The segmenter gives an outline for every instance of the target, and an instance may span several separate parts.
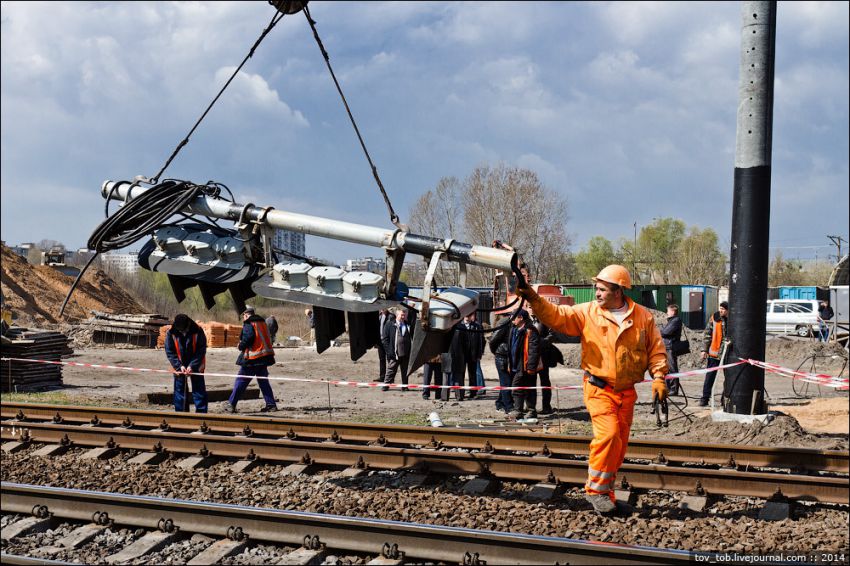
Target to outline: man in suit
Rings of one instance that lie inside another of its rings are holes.
[[[397,372],[401,368],[402,391],[407,391],[408,377],[408,365],[412,342],[411,338],[412,328],[407,323],[407,311],[400,306],[396,312],[396,318],[387,320],[383,332],[383,343],[386,356],[386,372],[382,391],[388,391],[388,385],[393,383]]]

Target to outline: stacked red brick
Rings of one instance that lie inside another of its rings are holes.
[[[197,323],[206,336],[208,349],[209,348],[238,347],[242,326],[238,325],[231,325],[213,321],[208,323],[202,322]],[[160,328],[159,335],[157,342],[157,348],[164,348],[166,332],[170,329],[170,325]]]

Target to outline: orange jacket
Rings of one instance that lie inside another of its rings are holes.
[[[668,371],[666,350],[659,331],[651,314],[643,307],[626,297],[628,310],[622,326],[618,325],[613,315],[593,302],[572,306],[564,305],[556,306],[535,294],[528,302],[542,323],[554,331],[581,337],[582,353],[581,369],[605,380],[616,391],[623,391],[643,380],[646,370],[654,377],[665,376]]]

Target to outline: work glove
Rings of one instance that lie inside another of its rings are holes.
[[[653,400],[657,395],[658,401],[663,401],[667,399],[668,395],[668,390],[666,380],[662,378],[655,378],[652,383],[652,388]]]
[[[527,301],[530,302],[538,297],[537,293],[529,285],[521,286],[517,285],[516,294]]]

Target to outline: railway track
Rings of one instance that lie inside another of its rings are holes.
[[[547,483],[584,484],[587,462],[575,457],[586,454],[589,438],[512,432],[384,426],[325,422],[304,422],[274,418],[192,414],[93,407],[78,407],[9,403],[2,406],[2,437],[4,441],[53,443],[60,446],[97,447],[195,456],[235,458],[247,462],[297,463],[336,467],[400,470],[418,468],[439,473],[482,476],[496,479],[542,481]],[[778,493],[792,499],[848,504],[850,493],[847,476],[823,476],[823,472],[847,474],[848,452],[757,447],[697,445],[636,441],[626,457],[646,461],[655,452],[655,463],[625,463],[620,472],[621,487],[692,492],[709,495],[732,495],[768,498]],[[752,470],[758,463],[775,471]],[[789,473],[802,468],[809,473]]]
[[[64,520],[88,522],[63,540],[79,541],[86,535],[116,526],[146,529],[148,544],[134,542],[136,549],[128,547],[106,558],[107,564],[142,559],[144,553],[174,540],[197,533],[218,539],[188,564],[213,563],[244,548],[248,540],[297,547],[282,563],[319,563],[307,561],[329,553],[359,555],[362,564],[403,564],[409,562],[433,561],[461,564],[549,564],[562,563],[603,564],[679,564],[694,561],[696,552],[612,544],[570,539],[399,522],[201,502],[8,483],[0,487],[2,512],[34,516],[30,522]],[[3,563],[31,563],[27,557],[3,556]]]

